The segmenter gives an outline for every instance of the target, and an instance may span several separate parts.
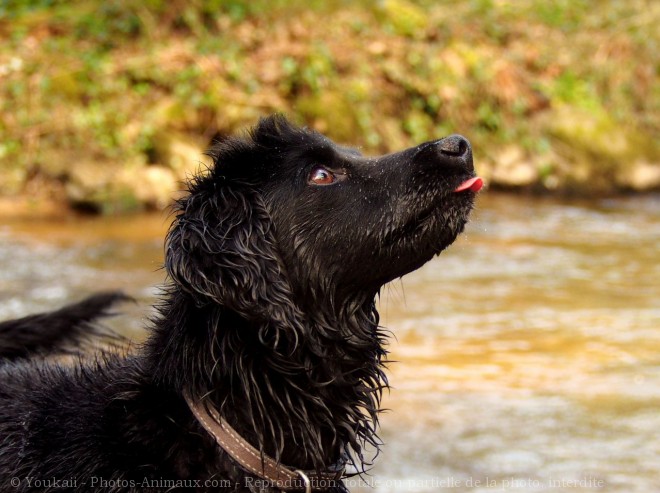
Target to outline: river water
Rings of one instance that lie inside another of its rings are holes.
[[[483,194],[466,233],[446,252],[416,272],[384,288],[380,306],[383,322],[393,333],[389,374],[393,389],[384,398],[381,437],[386,444],[369,475],[348,480],[354,492],[433,492],[558,491],[648,493],[660,491],[660,196],[580,202]],[[125,307],[128,315],[112,322],[137,339],[144,337],[142,326],[162,280],[162,242],[169,220],[165,215],[124,218],[75,218],[52,220],[1,220],[0,225],[0,319],[52,308],[98,289],[123,288],[140,301],[138,305]]]

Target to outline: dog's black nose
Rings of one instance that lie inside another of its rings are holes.
[[[473,162],[471,145],[467,139],[460,135],[455,134],[447,137],[436,142],[435,149],[436,155],[440,157],[442,162],[452,167],[457,166],[462,169],[469,171],[473,171]]]
[[[439,143],[439,149],[441,153],[447,156],[458,157],[466,157],[471,154],[471,147],[469,141],[462,136],[455,134],[442,139]]]

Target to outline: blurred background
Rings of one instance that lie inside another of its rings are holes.
[[[488,182],[467,231],[451,249],[418,271],[386,287],[380,305],[384,325],[393,331],[390,372],[393,390],[385,399],[381,433],[386,445],[370,476],[352,482],[354,491],[531,491],[653,492],[660,483],[660,266],[660,1],[553,0],[320,1],[274,0],[113,1],[3,0],[0,9],[0,319],[52,308],[98,289],[121,288],[140,300],[112,324],[139,340],[164,275],[160,268],[168,205],[183,187],[181,182],[206,162],[202,153],[212,139],[244,130],[263,115],[279,111],[369,155],[389,152],[457,132],[472,140],[477,170]]]

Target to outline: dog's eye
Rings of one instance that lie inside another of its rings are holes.
[[[336,182],[336,178],[334,174],[330,171],[322,167],[317,167],[312,170],[309,177],[309,183],[316,185],[328,185],[332,184]]]

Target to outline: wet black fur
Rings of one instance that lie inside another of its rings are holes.
[[[69,486],[80,491],[145,491],[145,479],[226,480],[227,491],[260,491],[242,468],[226,455],[193,418],[181,396],[184,389],[214,404],[228,421],[255,446],[295,468],[321,470],[345,457],[360,471],[364,444],[379,445],[376,432],[380,395],[388,383],[383,371],[386,337],[379,325],[374,301],[382,285],[419,267],[448,246],[463,229],[475,196],[472,192],[452,193],[458,184],[473,175],[471,151],[464,140],[460,151],[441,152],[442,141],[429,142],[399,153],[367,159],[354,150],[340,147],[318,133],[293,126],[280,116],[263,119],[249,135],[224,141],[211,150],[215,165],[190,183],[188,195],[177,203],[175,219],[167,237],[165,265],[170,279],[145,346],[126,356],[101,355],[96,362],[69,367],[38,360],[9,362],[0,367],[0,491],[13,476],[21,481],[16,491],[27,491],[39,480],[70,480]],[[344,179],[326,187],[309,183],[309,175],[320,165]],[[48,331],[48,319],[31,320],[30,331],[42,323]],[[172,483],[148,491],[171,491]],[[9,322],[12,333],[22,324]],[[14,358],[11,351],[0,356]],[[345,491],[339,484],[332,491]]]
[[[94,295],[82,301],[51,312],[35,314],[18,319],[0,322],[0,358],[7,360],[67,354],[77,354],[85,341],[97,341],[99,337],[112,340],[116,336],[98,324],[99,319],[112,315],[110,309],[117,303],[132,299],[120,292],[107,292]]]

